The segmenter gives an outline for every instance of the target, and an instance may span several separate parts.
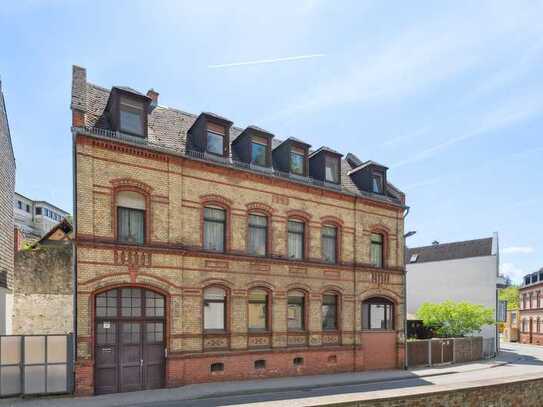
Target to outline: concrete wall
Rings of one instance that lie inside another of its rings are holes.
[[[407,309],[409,314],[415,314],[422,303],[427,302],[438,303],[446,300],[459,301],[465,301],[486,306],[496,311],[497,256],[485,256],[480,257],[434,262],[407,264]],[[485,338],[495,338],[495,326],[485,326],[480,334]]]
[[[73,301],[72,296],[72,248],[71,244],[56,246],[49,246],[38,249],[21,251],[16,254],[15,261],[14,289],[12,314],[13,318],[12,334],[31,334],[64,333],[72,332]]]

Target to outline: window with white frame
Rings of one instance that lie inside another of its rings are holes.
[[[214,251],[221,252],[225,252],[226,228],[226,212],[223,208],[209,206],[204,208],[204,249]]]
[[[204,330],[225,330],[226,320],[226,293],[224,289],[219,287],[209,287],[204,290]]]

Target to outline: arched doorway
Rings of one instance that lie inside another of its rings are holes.
[[[138,287],[124,287],[112,289],[95,295],[95,393],[100,394],[158,388],[163,387],[165,370],[165,297],[153,291]]]

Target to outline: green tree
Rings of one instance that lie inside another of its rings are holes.
[[[441,337],[456,337],[463,336],[480,331],[484,325],[490,325],[495,323],[493,310],[480,305],[467,302],[460,302],[447,301],[440,303],[423,303],[417,312],[417,317],[422,320],[425,326],[431,327],[436,334]]]
[[[516,286],[510,286],[499,290],[499,299],[503,301],[507,301],[507,310],[515,310],[519,308],[519,288]]]

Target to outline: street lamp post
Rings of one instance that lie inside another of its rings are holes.
[[[407,269],[406,267],[407,263],[406,256],[407,250],[406,239],[416,234],[416,231],[409,231],[404,234],[404,286],[403,290],[404,298],[404,340],[405,344],[404,361],[405,369],[409,368],[408,367],[408,360],[407,337]]]

